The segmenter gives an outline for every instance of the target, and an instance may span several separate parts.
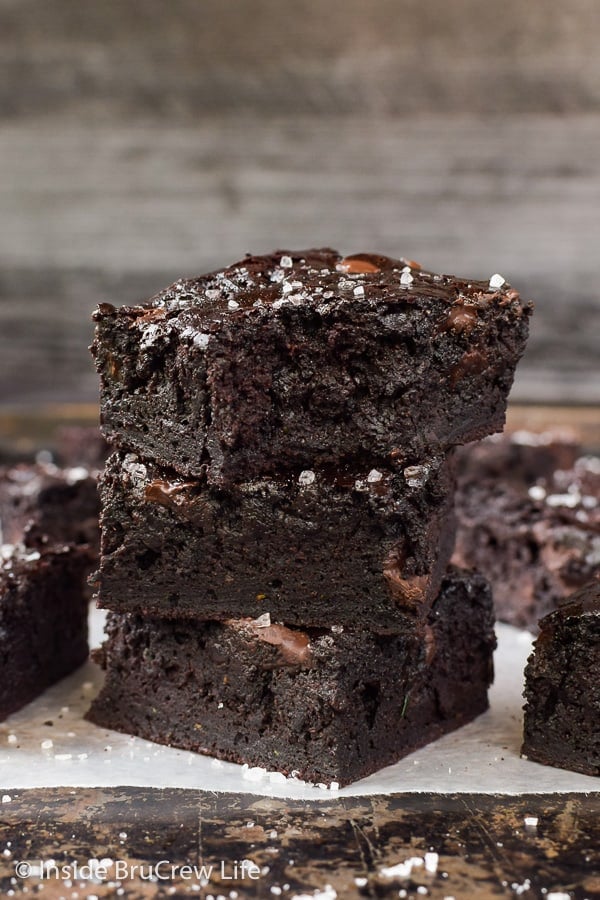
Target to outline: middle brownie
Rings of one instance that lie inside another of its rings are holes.
[[[130,454],[117,453],[109,458],[102,481],[102,558],[96,581],[100,606],[119,612],[133,612],[151,616],[219,620],[270,614],[272,621],[324,628],[336,624],[368,628],[378,633],[402,630],[408,617],[426,614],[438,592],[453,549],[455,532],[453,509],[454,476],[451,456],[439,457],[401,471],[304,471],[294,476],[249,481],[226,490],[191,481]]]

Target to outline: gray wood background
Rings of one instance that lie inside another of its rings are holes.
[[[436,270],[483,277],[499,271],[537,304],[530,345],[513,396],[527,402],[593,403],[600,400],[599,339],[600,333],[600,4],[595,0],[506,0],[501,4],[475,0],[294,0],[143,0],[0,0],[0,403],[6,406],[94,400],[98,389],[86,347],[91,337],[90,313],[98,301],[129,302],[140,299],[183,274],[193,274],[230,262],[249,251],[331,244],[347,252],[368,249],[411,257]]]

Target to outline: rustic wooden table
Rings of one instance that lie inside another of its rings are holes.
[[[190,791],[118,787],[113,789],[67,789],[17,791],[1,806],[1,896],[20,896],[42,890],[43,897],[224,897],[343,898],[418,897],[443,898],[552,897],[583,899],[600,897],[600,794],[507,797],[479,795],[402,794],[312,802]],[[95,881],[84,878],[91,873],[82,868],[80,878],[57,878],[54,868],[34,875],[18,864],[25,862],[39,873],[40,862],[85,866],[91,858],[104,861]],[[200,872],[183,867],[205,867]]]

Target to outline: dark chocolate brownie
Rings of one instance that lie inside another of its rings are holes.
[[[378,635],[369,630],[321,629],[298,630],[249,620],[224,623],[145,619],[140,616],[109,614],[108,639],[97,657],[108,673],[105,684],[87,716],[93,723],[159,742],[234,761],[297,774],[308,781],[348,783],[361,778],[473,719],[487,708],[487,689],[493,678],[492,654],[495,644],[490,588],[481,576],[449,572],[427,622],[400,635]]]
[[[508,477],[492,480],[460,479],[456,506],[459,525],[453,561],[458,565],[477,568],[492,582],[497,618],[536,633],[539,619],[560,605],[575,591],[600,571],[600,458],[588,456],[579,458],[570,470],[558,469],[550,476],[529,485],[523,480]]]
[[[108,441],[190,476],[225,485],[269,474],[347,464],[366,471],[398,461],[403,467],[446,452],[450,447],[501,430],[515,366],[525,347],[530,309],[498,275],[485,282],[423,272],[416,264],[365,254],[342,259],[336,251],[324,249],[250,257],[223,271],[193,279],[181,280],[141,306],[117,308],[103,303],[95,314],[96,336],[92,349],[101,378],[101,420]]]
[[[454,546],[453,475],[452,459],[435,459],[399,472],[373,469],[367,472],[306,470],[298,476],[257,479],[226,490],[187,480],[130,454],[110,456],[102,481],[102,557],[97,581],[99,605],[120,612],[135,612],[147,615],[219,620],[270,614],[273,621],[310,626],[348,625],[383,632],[401,629],[407,614],[425,615],[437,594]]]
[[[549,430],[537,433],[523,430],[492,435],[484,439],[459,448],[456,453],[457,471],[460,489],[464,491],[470,484],[480,485],[484,481],[495,480],[527,489],[542,479],[551,478],[556,470],[571,469],[582,452],[581,443],[571,430],[564,428]]]
[[[61,469],[52,464],[37,463],[16,465],[0,469],[0,540],[12,544],[23,542],[26,546],[37,547],[47,544],[61,543],[88,544],[97,550],[99,543],[99,522],[100,502],[98,494],[96,477],[85,467]]]
[[[62,426],[57,429],[54,444],[57,463],[64,467],[73,467],[84,466],[93,470],[101,470],[110,450],[106,441],[100,431],[98,426],[72,426]]]
[[[523,754],[533,761],[600,777],[600,581],[595,579],[571,597],[569,603],[545,617],[540,623],[540,632],[525,672],[525,705]]]
[[[86,660],[88,654],[87,635],[88,600],[85,594],[86,576],[89,566],[89,555],[85,548],[54,547],[35,550],[3,545],[0,560],[0,721],[39,695],[48,687],[72,672]]]

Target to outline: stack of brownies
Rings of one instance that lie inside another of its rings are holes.
[[[481,576],[448,567],[455,538],[453,447],[502,429],[508,392],[527,337],[529,309],[498,275],[483,283],[424,273],[416,263],[365,254],[345,257],[329,249],[249,257],[221,272],[178,282],[140,307],[100,306],[93,350],[101,377],[103,430],[113,448],[102,483],[102,548],[97,583],[99,605],[109,610],[106,641],[98,656],[108,677],[88,716],[92,722],[164,743],[325,783],[354,781],[472,719],[486,708],[495,640],[490,589]]]

